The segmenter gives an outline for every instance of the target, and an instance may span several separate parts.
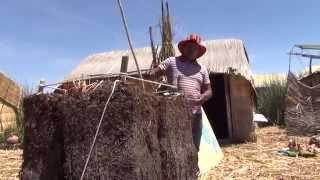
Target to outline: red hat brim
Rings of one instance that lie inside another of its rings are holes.
[[[193,43],[197,44],[198,48],[198,53],[197,58],[198,58],[204,55],[206,51],[206,47],[204,45],[200,44],[196,41],[192,39],[190,40],[183,40],[178,43],[178,48],[182,55],[183,55],[184,50],[183,52],[183,50],[187,44],[192,42]]]

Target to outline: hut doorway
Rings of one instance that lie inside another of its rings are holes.
[[[207,101],[203,106],[209,121],[215,134],[218,140],[219,139],[229,139],[231,136],[229,132],[228,115],[228,103],[227,102],[229,98],[228,86],[227,75],[223,74],[210,74],[211,86],[213,91],[213,95],[212,98]]]

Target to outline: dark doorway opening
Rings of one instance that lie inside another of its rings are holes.
[[[225,81],[225,75],[223,74],[210,74],[211,85],[213,92],[213,94],[212,98],[207,101],[203,106],[209,121],[218,140],[219,139],[227,139],[230,137],[228,127],[227,105],[226,100],[227,100],[226,95],[228,95],[228,92],[226,92]]]

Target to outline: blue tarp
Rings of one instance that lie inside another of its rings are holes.
[[[214,133],[209,121],[203,109],[202,110],[202,124],[203,124],[201,140],[200,146],[200,150],[198,153],[198,164],[200,171],[200,175],[205,176],[208,172],[208,171],[214,167],[222,160],[223,156],[223,154],[219,144]]]

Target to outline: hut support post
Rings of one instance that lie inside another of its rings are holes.
[[[226,104],[227,117],[228,131],[229,137],[227,137],[231,139],[233,137],[232,128],[232,117],[231,108],[230,93],[230,89],[229,84],[230,86],[229,82],[230,83],[228,75],[224,75],[225,92]]]

